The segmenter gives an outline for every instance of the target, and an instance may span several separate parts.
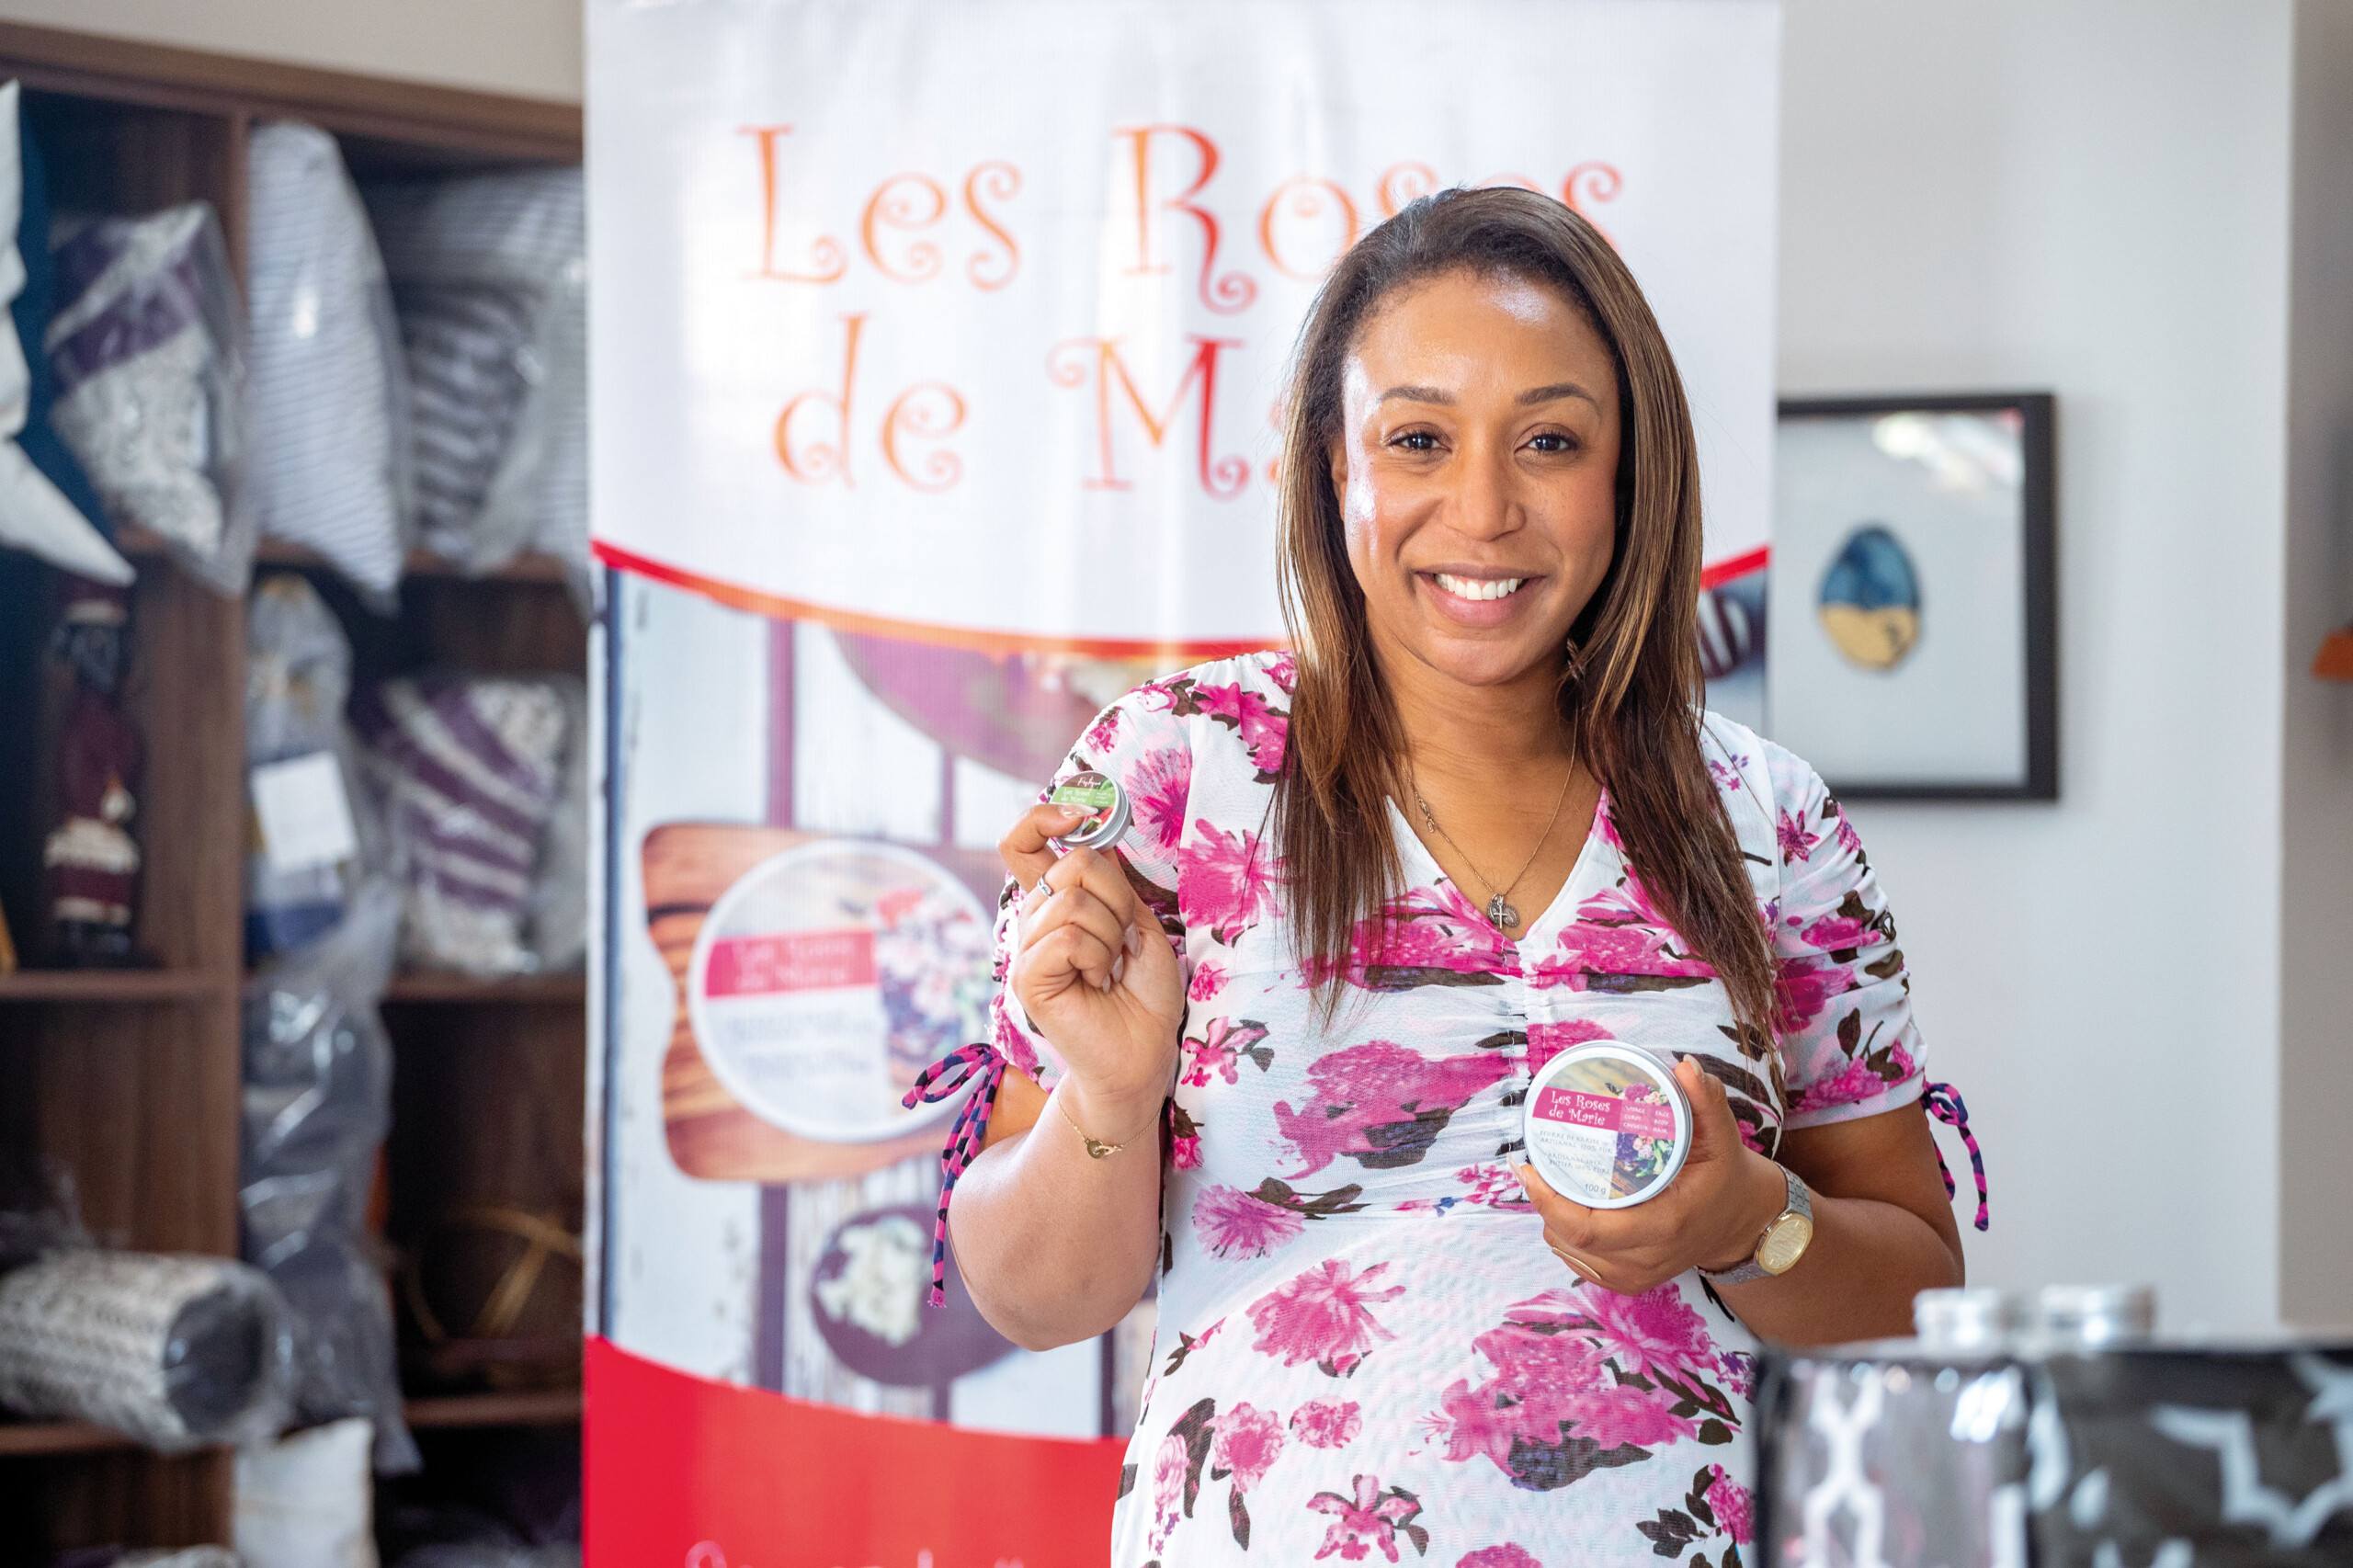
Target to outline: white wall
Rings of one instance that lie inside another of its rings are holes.
[[[449,85],[577,103],[582,96],[581,0],[0,0],[0,18],[177,46]]]
[[[1780,380],[1788,392],[2047,388],[2058,393],[2062,801],[2054,806],[1857,805],[1853,813],[1894,901],[1932,1065],[1967,1095],[1995,1184],[1995,1230],[1971,1238],[1972,1277],[1998,1285],[2071,1279],[2153,1279],[2169,1325],[2260,1324],[2280,1310],[2281,638],[2291,42],[2290,0],[1787,0],[1784,73]]]

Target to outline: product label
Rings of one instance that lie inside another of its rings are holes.
[[[1051,803],[1058,806],[1077,808],[1092,812],[1107,809],[1115,803],[1117,788],[1109,780],[1098,778],[1090,783],[1074,779],[1056,787],[1051,798]]]
[[[774,990],[708,996],[703,1010],[706,1052],[725,1064],[730,1079],[755,1106],[790,1106],[794,1126],[813,1131],[855,1128],[870,1121],[902,1092],[892,1085],[882,1044],[889,1025],[881,991],[871,982],[866,984]]]
[[[1560,1195],[1588,1205],[1609,1196],[1617,1142],[1616,1135],[1597,1129],[1566,1124],[1529,1129],[1529,1154],[1547,1181]]]
[[[323,751],[255,767],[251,774],[252,798],[267,863],[274,872],[290,873],[341,862],[358,854],[357,834],[337,759],[332,752]]]
[[[704,994],[714,997],[778,994],[876,984],[874,932],[865,928],[800,931],[721,938],[712,944],[705,973]]]
[[[1630,1101],[1620,1097],[1550,1086],[1540,1092],[1533,1113],[1538,1119],[1603,1131],[1626,1132],[1641,1138],[1673,1138],[1674,1118],[1671,1108],[1663,1103]]]

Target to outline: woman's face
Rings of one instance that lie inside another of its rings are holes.
[[[1370,627],[1384,661],[1411,660],[1466,686],[1495,686],[1560,667],[1569,630],[1608,572],[1613,551],[1620,420],[1614,360],[1597,335],[1568,301],[1546,286],[1464,271],[1442,275],[1391,296],[1368,320],[1343,367],[1343,431],[1331,457],[1354,572],[1366,597]]]

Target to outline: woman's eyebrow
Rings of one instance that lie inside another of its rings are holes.
[[[1456,403],[1456,398],[1445,390],[1429,386],[1402,385],[1387,389],[1377,401],[1377,404],[1400,400],[1450,406]]]
[[[1532,405],[1565,398],[1581,398],[1599,409],[1601,405],[1596,396],[1578,383],[1563,382],[1539,387],[1520,393],[1515,401],[1522,406]]]

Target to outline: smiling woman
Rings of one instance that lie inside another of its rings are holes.
[[[1302,342],[1287,435],[1281,569],[1296,651],[1213,663],[1141,687],[1106,710],[1063,768],[1119,780],[1137,807],[1118,844],[1057,852],[1073,816],[1041,805],[1010,831],[993,1051],[1009,1065],[983,1152],[958,1182],[951,1236],[975,1303],[1006,1335],[1041,1348],[1102,1332],[1158,1277],[1159,1337],[1114,1533],[1120,1567],[1401,1556],[1402,1546],[1445,1568],[1731,1561],[1754,1544],[1747,1444],[1756,1335],[1811,1343],[1902,1332],[1914,1291],[1961,1278],[1960,1245],[1922,1111],[1922,1053],[1893,922],[1853,828],[1803,762],[1701,709],[1695,624],[1701,527],[1691,426],[1670,354],[1631,275],[1591,225],[1549,198],[1500,188],[1421,199],[1357,244],[1334,271]],[[1688,1152],[1624,1207],[1586,1207],[1557,1195],[1524,1163],[1523,1105],[1553,1058],[1593,1040],[1656,1068],[1663,1102],[1688,1106]]]

